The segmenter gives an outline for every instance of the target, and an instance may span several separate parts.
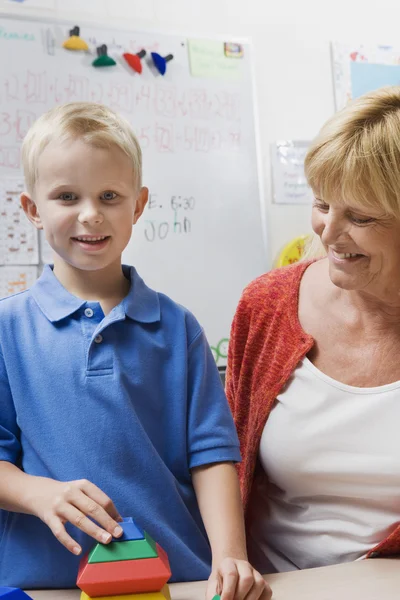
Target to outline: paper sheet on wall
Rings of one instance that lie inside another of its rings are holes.
[[[312,202],[313,194],[307,183],[304,173],[304,159],[310,142],[302,141],[279,141],[271,145],[271,160],[273,184],[273,202],[279,204],[308,204]]]
[[[38,238],[37,231],[26,217],[20,204],[20,195],[24,188],[23,178],[13,179],[0,179],[0,264],[5,265],[33,265],[39,263],[38,244]]]
[[[234,57],[227,56],[224,50],[224,43],[220,41],[193,39],[188,39],[188,45],[189,59],[191,75],[194,77],[207,78],[217,78],[220,80],[236,81],[241,79],[241,62]]]
[[[383,45],[371,45],[332,43],[332,60],[336,110],[341,110],[350,100],[366,93],[387,85],[400,85],[400,48]]]
[[[37,267],[33,266],[4,266],[0,268],[0,298],[2,298],[21,292],[29,288],[35,281],[37,277]]]

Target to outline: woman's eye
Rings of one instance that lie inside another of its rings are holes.
[[[77,197],[75,194],[67,192],[66,192],[59,195],[59,199],[65,201],[72,201],[77,199]]]
[[[373,222],[375,220],[372,218],[363,218],[365,219],[354,217],[356,216],[352,216],[352,221],[357,224],[361,225]]]
[[[322,211],[324,212],[328,212],[329,210],[329,205],[320,203],[314,203],[314,205],[317,209]]]
[[[106,191],[108,192],[104,192],[102,196],[104,200],[112,200],[116,198],[117,196],[117,194],[111,191]]]

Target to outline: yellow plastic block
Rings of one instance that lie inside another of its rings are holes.
[[[160,592],[145,593],[122,595],[104,596],[93,598],[89,596],[84,592],[81,593],[80,600],[171,600],[169,587],[166,583],[160,591]]]

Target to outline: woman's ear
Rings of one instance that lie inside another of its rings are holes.
[[[22,207],[26,215],[32,224],[38,229],[43,229],[43,227],[40,216],[38,211],[37,206],[31,197],[28,193],[25,192],[21,194],[20,201]]]

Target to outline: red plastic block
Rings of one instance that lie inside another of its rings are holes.
[[[90,597],[119,595],[137,593],[160,591],[171,576],[171,572],[167,555],[160,545],[156,544],[158,556],[154,558],[133,560],[105,563],[88,563],[88,554],[83,557],[80,564],[77,580],[77,586]]]

